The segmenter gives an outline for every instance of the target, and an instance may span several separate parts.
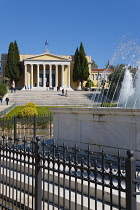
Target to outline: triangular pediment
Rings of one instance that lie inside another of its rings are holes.
[[[34,55],[30,57],[26,58],[26,60],[51,60],[55,61],[58,60],[56,61],[60,60],[63,61],[61,60],[65,61],[69,61],[70,59],[67,58],[62,56],[52,54],[48,53],[43,53],[45,54]]]

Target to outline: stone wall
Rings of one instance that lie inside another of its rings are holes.
[[[126,155],[126,150],[133,150],[136,158],[140,159],[140,109],[133,109],[111,108],[53,108],[51,109],[54,114],[54,139],[57,144],[63,144],[64,141],[67,146],[74,146],[76,142],[79,148],[83,149],[87,149],[87,145],[90,145],[91,149],[95,151],[100,151],[103,149],[107,152],[116,154],[120,149],[121,155]]]

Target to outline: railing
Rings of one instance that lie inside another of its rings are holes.
[[[53,209],[88,210],[92,209],[99,210],[104,210],[108,209],[113,210],[117,209],[136,210],[136,193],[137,195],[135,183],[139,181],[135,178],[136,173],[136,163],[132,152],[128,152],[126,157],[121,157],[119,153],[115,156],[105,154],[104,151],[99,153],[92,151],[88,147],[86,151],[80,151],[76,146],[73,148],[68,148],[64,145],[62,146],[58,146],[53,143],[49,145],[46,140],[40,141],[40,137],[36,137],[37,141],[31,142],[30,145],[25,143],[19,146],[12,145],[10,146],[0,144],[0,199],[0,206],[9,209],[31,209],[40,210]],[[138,209],[140,209],[139,201],[138,203],[137,201]]]
[[[11,145],[15,140],[21,141],[25,139],[23,138],[26,138],[26,140],[30,140],[31,138],[35,139],[37,134],[37,136],[40,136],[44,139],[44,138],[48,138],[52,137],[53,133],[53,116],[52,114],[48,114],[46,115],[42,115],[38,116],[34,115],[34,117],[30,118],[20,118],[16,116],[12,117],[2,118],[0,120],[0,136],[2,136],[3,140],[5,143],[10,140],[11,141]]]
[[[12,105],[0,112],[0,118],[7,114],[9,112],[14,108],[16,107],[16,104],[14,104]]]

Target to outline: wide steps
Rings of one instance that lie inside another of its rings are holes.
[[[17,91],[14,93],[9,92],[8,94],[9,100],[10,98],[9,104],[11,104],[15,103],[18,105],[24,105],[29,102],[37,103],[35,104],[38,105],[67,105],[78,106],[76,105],[83,106],[87,106],[90,104],[92,95],[93,94],[92,92],[80,91],[69,91],[67,97],[63,96],[62,95],[61,91],[39,91],[29,90],[25,90],[23,91]]]

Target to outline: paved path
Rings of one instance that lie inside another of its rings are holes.
[[[0,112],[6,109],[12,105],[10,105],[6,106],[8,105],[2,105],[4,104],[0,105]]]

